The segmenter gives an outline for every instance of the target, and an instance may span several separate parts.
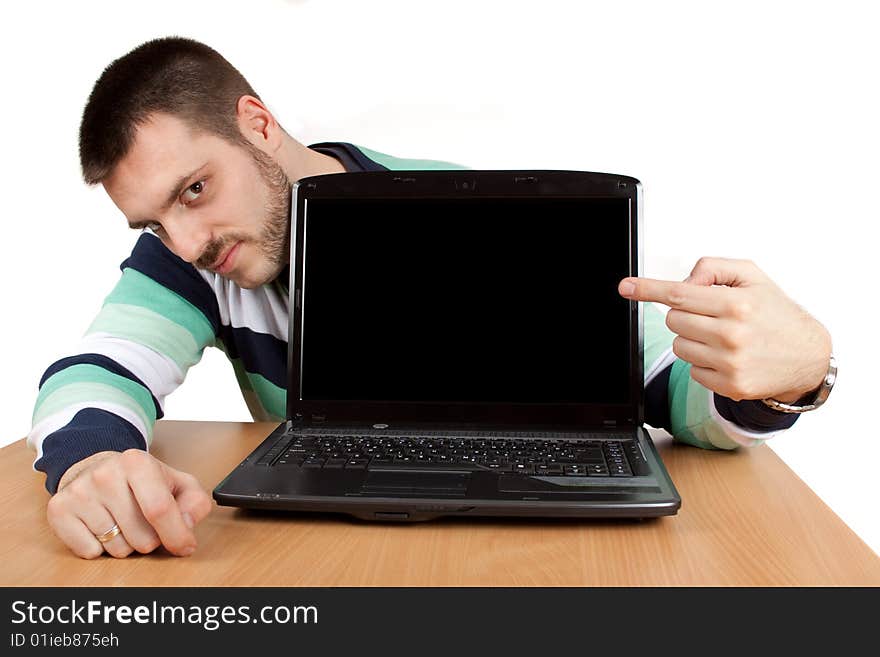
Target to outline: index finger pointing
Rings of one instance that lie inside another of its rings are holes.
[[[629,277],[622,280],[618,288],[620,295],[635,301],[651,301],[658,302],[673,308],[706,316],[719,317],[723,315],[725,308],[729,302],[728,298],[732,290],[722,286],[710,287],[676,281],[671,281],[634,277]],[[628,284],[633,287],[629,292]]]

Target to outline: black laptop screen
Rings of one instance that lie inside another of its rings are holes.
[[[630,200],[623,198],[570,198],[374,199],[310,199],[306,204],[300,376],[302,400],[370,400],[426,402],[593,403],[630,403],[629,302],[617,295],[617,285],[629,272]]]

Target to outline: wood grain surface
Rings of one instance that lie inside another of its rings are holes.
[[[77,558],[53,534],[44,514],[48,499],[43,474],[32,470],[34,455],[22,439],[0,450],[0,586],[661,586],[827,586],[880,585],[880,559],[766,446],[732,452],[709,451],[674,443],[665,431],[650,432],[683,500],[678,515],[649,521],[464,519],[457,518],[410,524],[365,522],[341,515],[253,512],[218,506],[196,529],[199,547],[190,558],[173,557],[162,548],[146,555],[88,560]],[[194,474],[208,492],[274,428],[273,424],[159,421],[151,452],[171,466]]]

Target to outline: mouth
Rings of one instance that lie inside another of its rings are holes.
[[[224,254],[209,268],[215,272],[215,273],[222,274],[228,273],[232,268],[241,242],[238,242]]]

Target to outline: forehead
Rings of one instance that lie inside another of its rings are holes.
[[[165,114],[156,114],[139,126],[130,149],[104,181],[104,187],[117,204],[138,205],[137,211],[149,212],[150,207],[165,199],[180,177],[193,171],[207,162],[229,155],[223,151],[235,148],[215,135],[196,130],[179,118]]]

